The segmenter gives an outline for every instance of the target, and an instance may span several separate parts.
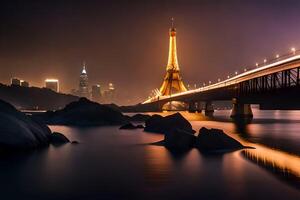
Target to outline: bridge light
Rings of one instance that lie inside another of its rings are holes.
[[[267,59],[263,59],[265,60],[262,62],[266,63],[267,61]]]
[[[218,78],[218,82],[220,82],[220,80],[222,79]]]
[[[228,74],[227,78],[229,79],[230,77]]]
[[[279,54],[278,55],[277,53],[276,58],[279,58]]]
[[[248,69],[244,68],[244,72],[248,71],[246,70]]]
[[[204,86],[207,84],[203,83],[203,87]]]
[[[256,67],[258,67],[258,63],[256,63]]]
[[[211,84],[211,81],[209,81],[209,84]]]
[[[236,75],[239,73],[236,71],[235,74]]]
[[[293,46],[291,49],[291,50],[294,55],[296,51],[296,50]]]

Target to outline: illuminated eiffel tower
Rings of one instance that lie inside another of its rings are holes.
[[[177,56],[176,41],[176,30],[174,26],[174,20],[172,17],[172,25],[169,32],[170,36],[169,45],[169,50],[168,63],[166,69],[167,73],[165,77],[162,85],[160,88],[160,95],[165,96],[169,96],[176,93],[187,91],[186,87],[185,86],[179,73],[179,68]]]

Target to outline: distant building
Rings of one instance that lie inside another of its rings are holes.
[[[85,64],[84,62],[83,67],[83,68],[80,75],[79,84],[79,96],[83,97],[87,97],[88,99],[89,95],[88,82],[88,77]]]
[[[114,83],[109,83],[108,88],[108,90],[104,91],[104,98],[106,103],[110,103],[114,102],[115,98],[115,88],[113,84]]]
[[[21,80],[17,78],[13,77],[15,78],[11,78],[11,86],[21,86]]]
[[[114,91],[114,87],[113,83],[109,83],[109,89],[110,91]]]
[[[92,93],[91,91],[92,96],[92,100],[96,102],[100,102],[101,94],[101,88],[99,84],[95,85],[93,85],[92,88]]]
[[[52,90],[56,92],[59,92],[59,81],[56,79],[46,79],[45,82],[45,87]]]
[[[29,87],[29,82],[22,80],[21,79],[20,83],[22,87]]]

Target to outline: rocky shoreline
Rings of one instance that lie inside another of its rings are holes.
[[[8,103],[0,100],[0,151],[20,151],[25,150],[34,149],[47,146],[50,144],[61,144],[69,142],[69,140],[66,140],[66,137],[59,133],[52,133],[48,126],[44,123],[38,120],[39,119],[34,119],[17,110],[15,107]]]

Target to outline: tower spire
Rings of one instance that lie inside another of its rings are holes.
[[[163,96],[169,95],[180,92],[187,91],[182,80],[180,75],[179,74],[179,68],[177,56],[176,39],[176,29],[174,26],[174,19],[172,16],[171,21],[171,27],[169,31],[169,51],[167,67],[166,66],[167,73],[164,79],[164,81],[160,89],[160,94]]]
[[[86,70],[86,63],[87,62],[83,61],[83,65],[82,74],[86,74],[87,73]]]
[[[168,58],[167,71],[171,69],[174,70],[178,70],[179,72],[179,68],[177,56],[176,39],[176,30],[174,26],[174,19],[172,16],[171,21],[170,35],[169,44],[169,54]]]

